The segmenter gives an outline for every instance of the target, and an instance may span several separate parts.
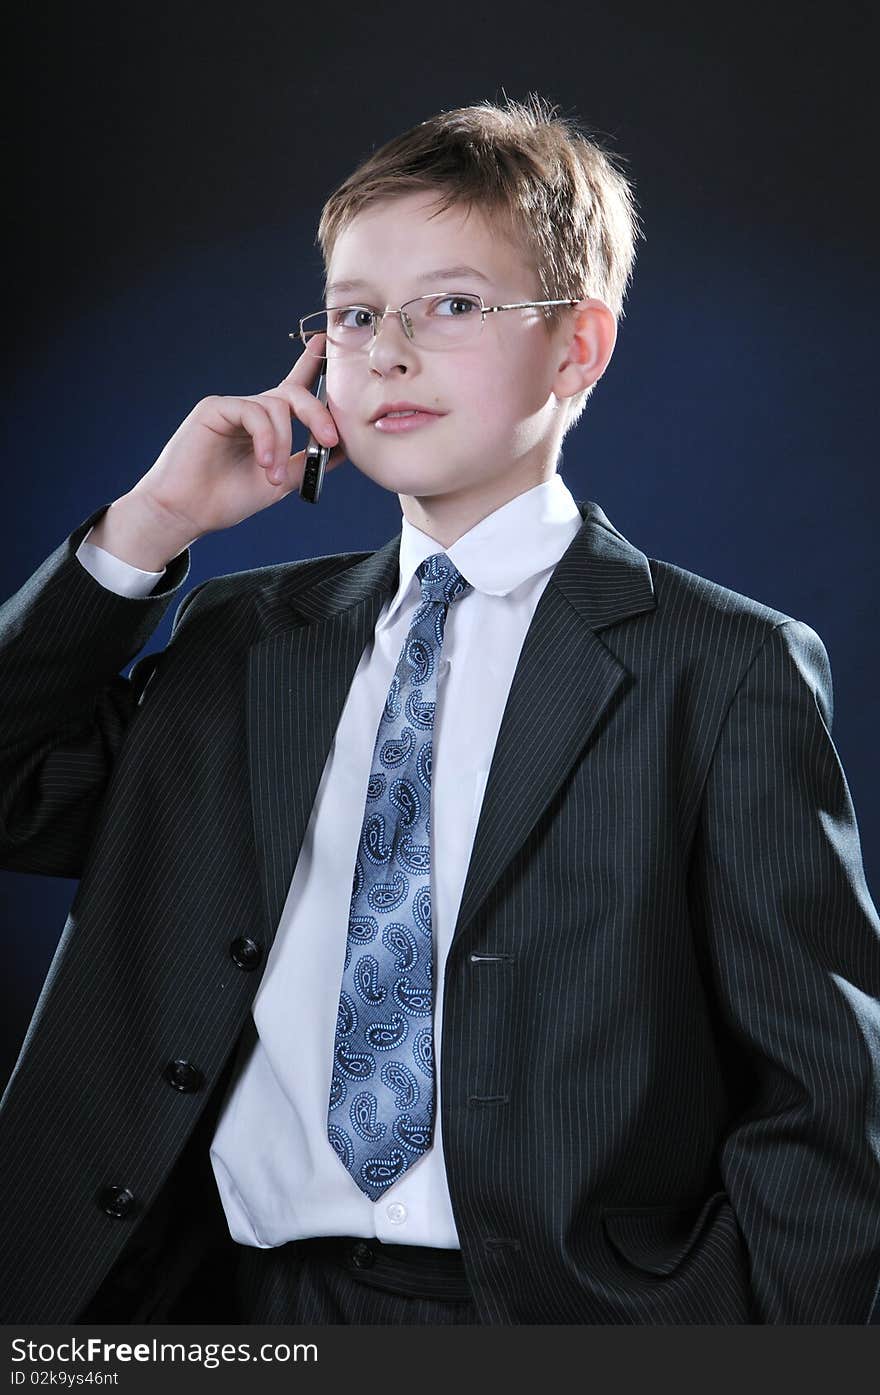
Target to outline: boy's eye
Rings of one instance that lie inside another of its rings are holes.
[[[335,327],[350,328],[368,328],[372,319],[369,311],[360,307],[344,307],[332,312],[332,321]]]
[[[451,317],[461,317],[473,312],[479,308],[478,302],[473,297],[458,295],[451,295],[438,298],[430,307],[430,314],[440,312]],[[447,311],[441,307],[454,306],[454,310]]]

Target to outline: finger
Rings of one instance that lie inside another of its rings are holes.
[[[289,373],[282,382],[308,386],[317,380],[326,361],[323,356],[324,353],[326,334],[310,336],[308,348],[304,347]]]
[[[289,485],[291,490],[301,483],[305,467],[306,450],[304,449],[291,456],[283,466],[277,466],[272,470],[267,472],[269,481],[272,485]],[[329,454],[326,466],[328,471],[340,464],[347,458],[344,450],[341,446],[333,449]]]
[[[267,406],[252,398],[221,397],[216,406],[221,418],[230,425],[242,427],[251,437],[254,455],[258,463],[265,467],[271,466],[276,458],[275,424]]]
[[[252,400],[265,407],[273,423],[274,431],[274,449],[271,461],[257,459],[258,463],[270,469],[286,461],[291,453],[292,437],[292,424],[289,406],[284,398],[265,392]]]
[[[300,385],[292,384],[289,379],[285,379],[273,391],[260,395],[284,402],[288,411],[293,413],[316,437],[323,445],[334,445],[338,443],[338,430],[329,408],[318,400],[308,389]]]

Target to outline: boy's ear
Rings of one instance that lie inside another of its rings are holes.
[[[595,297],[579,301],[564,322],[557,348],[561,353],[552,390],[558,398],[570,397],[591,385],[603,374],[613,353],[617,335],[617,321],[611,309],[602,301]]]

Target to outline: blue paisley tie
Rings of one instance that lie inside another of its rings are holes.
[[[361,1190],[374,1201],[432,1146],[434,1091],[430,813],[433,730],[439,660],[449,605],[472,588],[442,551],[425,559],[417,569],[422,595],[402,647],[378,729],[353,880],[349,925],[337,1021],[327,1131],[332,1147]]]

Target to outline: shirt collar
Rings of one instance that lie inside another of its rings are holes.
[[[583,519],[572,494],[557,473],[551,478],[515,497],[482,519],[446,549],[403,517],[399,559],[399,586],[384,618],[385,624],[391,620],[411,589],[418,590],[416,571],[424,558],[443,551],[475,590],[491,595],[505,595],[538,573],[557,563],[582,525]]]

